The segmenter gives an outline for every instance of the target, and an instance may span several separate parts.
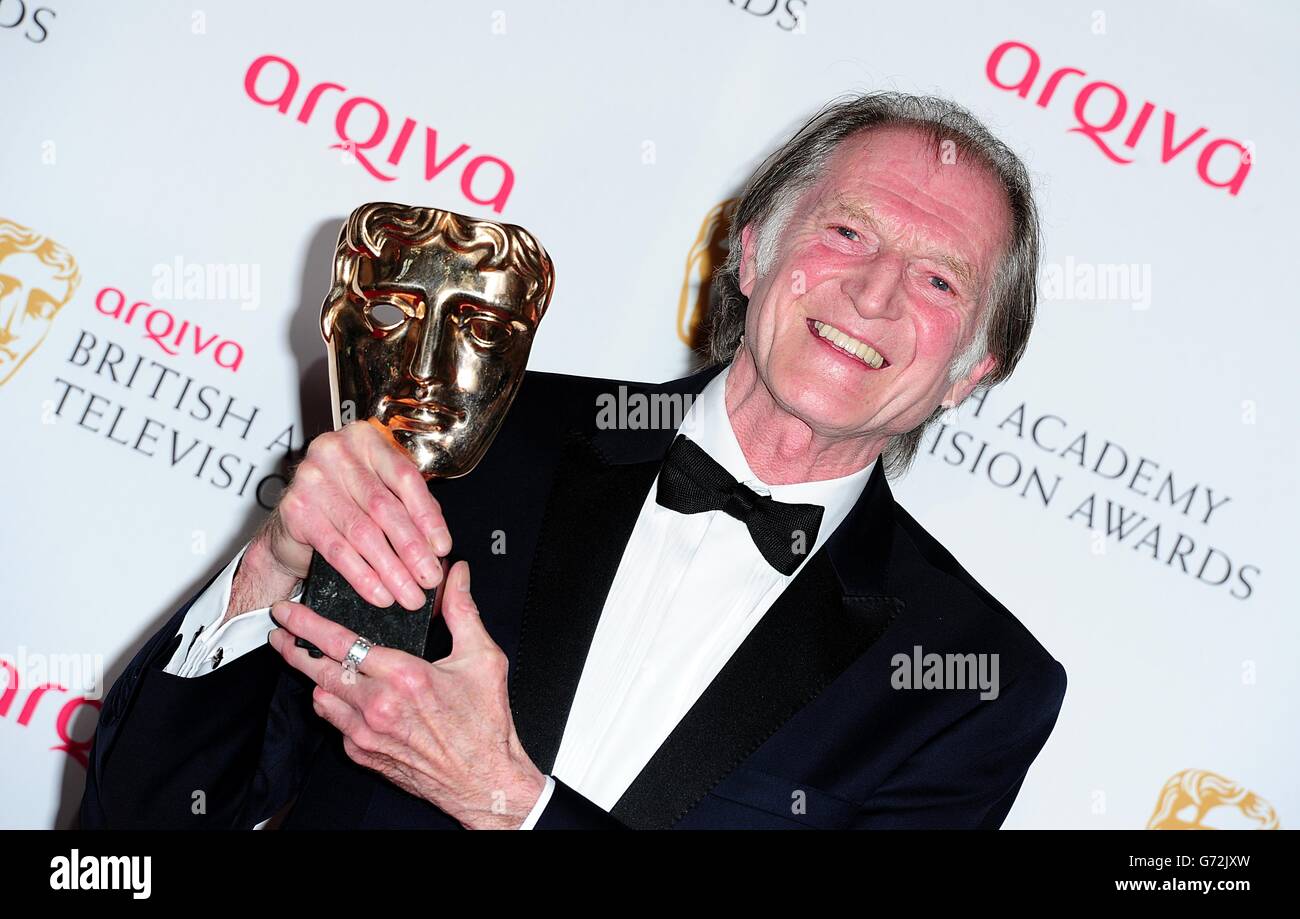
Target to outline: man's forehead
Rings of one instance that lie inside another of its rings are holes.
[[[916,126],[892,124],[861,129],[843,140],[832,153],[831,164],[873,166],[889,163],[911,166],[919,171],[929,172],[938,167],[950,165],[944,161],[945,144],[929,130]]]
[[[950,219],[957,214],[979,213],[988,218],[979,222],[997,221],[1006,210],[1006,196],[1001,184],[982,160],[955,147],[950,150],[946,146],[954,142],[935,138],[914,127],[888,126],[867,131],[847,139],[834,151],[823,176],[823,187],[859,199],[873,195],[886,194],[921,197],[948,212]]]
[[[962,156],[956,164],[945,164],[940,157],[941,147],[917,130],[890,125],[846,140],[835,152],[810,200],[813,215],[839,214],[895,235],[903,236],[930,250],[969,283],[978,274],[976,262],[995,257],[1010,222],[1004,192],[987,170]]]

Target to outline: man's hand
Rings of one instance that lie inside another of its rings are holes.
[[[469,565],[462,560],[451,568],[442,599],[442,611],[454,644],[448,657],[431,663],[404,652],[377,646],[370,650],[355,675],[340,666],[357,636],[299,603],[280,601],[271,611],[280,628],[270,632],[270,643],[290,664],[316,681],[313,697],[315,711],[342,732],[345,752],[357,763],[378,772],[406,791],[432,803],[469,829],[517,829],[544,790],[546,778],[531,761],[518,739],[508,701],[506,655],[485,631],[469,589]],[[317,660],[295,645],[294,637],[306,638],[327,655]]]
[[[397,601],[406,609],[419,610],[425,603],[424,589],[435,588],[443,576],[440,558],[451,552],[451,537],[440,508],[411,458],[376,421],[358,421],[314,438],[279,503],[250,544],[235,575],[225,620],[291,595],[293,584],[306,575],[314,548],[369,602],[385,608]]]

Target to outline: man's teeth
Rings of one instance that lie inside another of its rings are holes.
[[[827,339],[842,349],[856,356],[874,369],[880,369],[884,364],[884,358],[869,345],[824,322],[814,320],[814,326],[820,337]]]

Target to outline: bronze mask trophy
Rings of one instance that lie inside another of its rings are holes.
[[[334,263],[332,284],[321,311],[321,331],[326,344],[335,429],[360,418],[375,424],[412,458],[426,480],[464,476],[474,468],[492,443],[520,386],[536,329],[549,303],[555,279],[551,259],[535,238],[525,229],[432,208],[370,202],[353,211],[340,231]],[[377,644],[423,656],[437,589],[430,590],[423,609],[413,612],[396,603],[384,609],[367,603],[323,557],[313,552],[301,602]],[[321,652],[300,638],[298,643],[318,656]]]

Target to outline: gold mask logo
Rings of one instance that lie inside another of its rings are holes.
[[[1237,783],[1210,771],[1189,769],[1178,773],[1167,781],[1146,829],[1279,829],[1278,817],[1273,807],[1266,801]]]
[[[727,241],[734,209],[739,199],[730,198],[715,206],[706,216],[687,257],[685,277],[682,284],[677,313],[677,333],[681,341],[689,347],[695,347],[699,326],[708,312],[712,278],[715,271],[726,259],[728,252]]]
[[[65,248],[53,240],[16,223],[0,218],[0,385],[5,384],[46,338],[55,316],[71,298],[80,281],[80,274],[75,260]]]

